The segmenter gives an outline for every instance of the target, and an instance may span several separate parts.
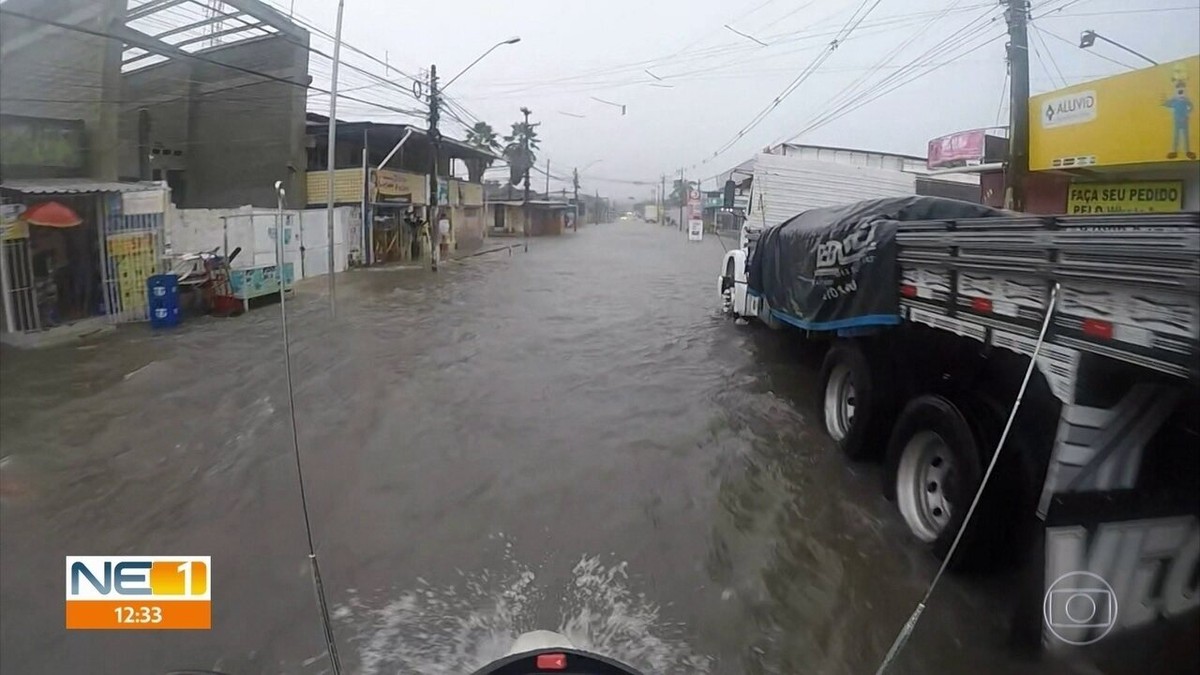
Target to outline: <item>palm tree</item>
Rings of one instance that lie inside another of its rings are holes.
[[[466,141],[470,144],[480,148],[490,150],[499,149],[498,137],[491,125],[483,121],[479,121],[472,127],[468,130]]]
[[[666,201],[668,204],[679,205],[686,202],[687,198],[688,190],[697,187],[696,181],[683,181],[679,179],[675,179],[673,183],[673,187],[671,192]]]
[[[511,133],[503,137],[505,144],[503,151],[503,155],[510,165],[510,182],[515,185],[519,183],[525,174],[526,170],[532,167],[536,161],[536,150],[540,144],[540,140],[537,136],[536,128],[541,123],[530,123],[522,121],[512,124]]]
[[[500,145],[497,139],[497,135],[491,125],[480,120],[468,130],[466,142],[484,151],[493,152],[500,150]],[[485,170],[492,165],[494,160],[490,159],[464,160],[468,173],[468,179],[472,182],[480,182]]]

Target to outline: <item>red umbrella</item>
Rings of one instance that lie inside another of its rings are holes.
[[[21,214],[20,218],[33,225],[57,228],[68,228],[80,225],[82,221],[78,214],[69,207],[58,202],[50,201],[36,204],[28,208]]]

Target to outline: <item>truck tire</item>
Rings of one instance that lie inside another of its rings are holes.
[[[939,559],[945,558],[978,488],[986,466],[977,431],[957,405],[941,395],[928,394],[912,399],[900,414],[888,444],[885,477],[885,493],[896,500],[898,509],[910,532]],[[976,568],[987,553],[986,537],[971,534],[985,532],[996,523],[984,513],[988,509],[978,509],[951,562],[952,569]]]
[[[976,552],[972,560],[965,560],[959,569],[993,569],[1018,564],[1021,556],[1032,544],[1030,540],[1035,526],[1037,501],[1040,495],[1040,481],[1034,451],[1035,445],[1025,424],[1028,420],[1019,414],[1010,430],[995,469],[972,520],[986,530],[986,536],[972,537],[981,527],[972,526],[960,546],[970,545]],[[984,472],[995,452],[1010,410],[986,393],[964,392],[954,398],[975,433]]]
[[[821,371],[820,384],[821,402],[826,430],[845,456],[852,460],[877,459],[882,456],[894,413],[887,369],[881,366],[878,360],[873,363],[860,341],[844,340],[834,345],[826,355]]]

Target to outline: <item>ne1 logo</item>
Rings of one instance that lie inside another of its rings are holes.
[[[66,629],[211,629],[211,557],[205,556],[66,556]]]

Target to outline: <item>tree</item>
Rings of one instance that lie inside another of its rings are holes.
[[[686,202],[688,190],[696,188],[698,184],[694,181],[682,181],[676,178],[673,183],[673,187],[671,192],[666,201],[670,205],[678,206]]]
[[[503,155],[510,165],[510,179],[512,184],[518,184],[527,170],[533,166],[536,161],[536,149],[541,145],[535,128],[541,124],[522,121],[512,124],[511,133],[503,137],[505,144],[503,151]]]
[[[466,139],[467,143],[482,150],[493,153],[501,149],[497,135],[491,125],[480,120],[468,130]],[[464,160],[468,173],[469,180],[473,182],[480,182],[485,170],[493,164],[494,159],[480,159],[478,160]]]

